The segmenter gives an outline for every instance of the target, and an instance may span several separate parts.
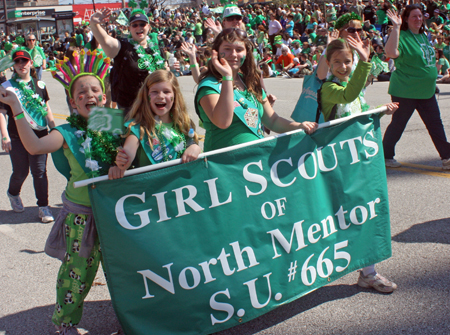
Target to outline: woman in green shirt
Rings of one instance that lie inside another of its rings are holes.
[[[420,5],[411,5],[406,8],[401,17],[392,11],[388,11],[388,16],[393,24],[393,29],[385,48],[387,57],[394,59],[396,69],[391,76],[389,90],[393,102],[400,102],[400,107],[393,116],[390,124],[386,130],[383,141],[386,166],[393,167],[398,167],[402,165],[394,159],[395,153],[395,145],[399,140],[412,114],[417,110],[429,133],[442,160],[443,169],[450,170],[450,145],[447,141],[435,95],[437,73],[435,52],[424,33],[424,28],[422,12]]]

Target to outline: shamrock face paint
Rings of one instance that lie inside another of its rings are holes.
[[[244,42],[240,41],[235,41],[231,43],[227,41],[223,41],[218,50],[221,57],[225,59],[234,71],[237,71],[241,66],[245,60],[246,56],[246,50]]]
[[[245,55],[241,58],[240,65],[242,66],[245,61],[246,57]]]

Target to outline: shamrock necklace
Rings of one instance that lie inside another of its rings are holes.
[[[12,77],[10,81],[12,86],[18,89],[22,92],[22,105],[29,113],[33,111],[39,113],[44,117],[47,115],[47,107],[45,102],[39,94],[35,93],[36,91],[35,85],[33,79],[30,80],[32,87],[31,87],[22,79],[15,73]]]
[[[178,127],[174,126],[173,128],[167,127],[160,122],[155,126],[156,130],[156,134],[161,150],[163,157],[163,161],[166,162],[170,160],[180,158],[184,151],[186,141],[185,137],[183,133],[177,129]],[[169,154],[170,150],[169,145],[171,144],[175,152],[175,157],[173,157]]]
[[[100,173],[101,166],[99,165],[98,160],[111,166],[114,161],[117,153],[117,147],[120,146],[120,137],[106,132],[94,131],[87,128],[87,120],[80,115],[73,114],[66,119],[72,127],[78,129],[75,133],[78,139],[77,142],[80,146],[80,152],[85,155],[85,166],[91,170],[87,177],[95,177],[101,174],[107,174],[108,170],[103,171]]]
[[[153,53],[152,55],[146,53],[146,51],[143,46],[139,44],[133,39],[129,37],[128,40],[130,44],[132,44],[139,58],[138,61],[138,65],[139,69],[143,70],[147,70],[150,75],[153,72],[157,69],[164,69],[164,61],[159,54],[157,50],[154,50],[154,44],[151,42],[149,37],[147,35],[147,45]]]

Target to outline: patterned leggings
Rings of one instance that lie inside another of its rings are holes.
[[[89,258],[80,257],[79,252],[87,215],[78,215],[70,212],[65,219],[66,247],[66,252],[65,257],[58,274],[56,289],[57,289],[57,296],[55,309],[52,317],[52,321],[55,325],[66,327],[77,325],[80,321],[82,316],[84,300],[88,293],[91,287],[97,272],[102,257],[98,237],[95,243]]]

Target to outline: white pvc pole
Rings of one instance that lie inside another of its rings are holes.
[[[268,137],[258,140],[240,144],[204,153],[200,154],[197,159],[205,158],[209,156],[218,154],[249,146],[265,142],[274,139],[304,131],[302,129],[298,129],[292,131]],[[160,169],[180,164],[182,159],[177,159],[166,162],[153,165],[150,165],[134,169],[125,171],[124,176],[129,176],[142,173]],[[333,120],[319,124],[318,129],[324,128],[345,122],[353,118],[363,115],[368,115],[385,112],[387,109],[384,105],[382,107],[362,113],[353,115],[335,120]],[[90,184],[108,180],[108,176],[107,175],[74,182],[73,187],[77,188],[89,185]]]

